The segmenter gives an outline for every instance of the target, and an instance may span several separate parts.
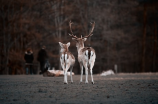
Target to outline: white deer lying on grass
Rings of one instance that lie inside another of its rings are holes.
[[[64,72],[64,84],[68,84],[67,79],[67,73],[68,69],[70,69],[71,83],[73,83],[72,74],[73,67],[75,63],[75,58],[71,52],[69,52],[68,47],[70,46],[70,42],[66,43],[68,44],[64,44],[60,42],[59,43],[61,48],[60,53],[60,60],[61,66]]]
[[[71,26],[72,22],[70,21],[69,23],[71,34],[68,34],[73,38],[71,39],[76,41],[76,45],[78,53],[78,59],[80,66],[81,72],[81,76],[80,83],[82,83],[83,67],[83,65],[85,69],[86,79],[85,83],[88,83],[88,68],[90,71],[92,82],[93,85],[94,83],[93,79],[93,75],[92,68],[93,68],[96,56],[95,51],[92,47],[84,47],[84,43],[87,39],[88,37],[92,36],[92,34],[95,24],[95,22],[91,23],[92,27],[91,31],[90,31],[89,35],[88,35],[84,37],[81,36],[81,38],[79,38],[76,36],[74,36],[72,31]]]
[[[51,69],[53,70],[48,70],[44,73],[43,74],[44,77],[57,77],[64,76],[64,71],[62,70],[57,70]],[[68,70],[67,74],[69,77],[71,75],[69,71]],[[73,71],[72,74],[73,75],[75,75]]]

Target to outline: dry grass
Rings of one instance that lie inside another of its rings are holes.
[[[12,76],[4,75],[0,76],[0,103],[3,104],[53,104],[57,103],[61,104],[65,103],[90,104],[158,104],[158,73],[150,73],[138,74],[140,73],[132,74],[127,74],[121,73],[119,74],[110,76],[102,77],[98,76],[100,75],[94,75],[94,79],[95,83],[93,86],[91,83],[87,84],[81,83],[83,84],[79,84],[80,75],[75,75],[73,76],[74,82],[72,85],[70,82],[70,77],[68,77],[68,80],[69,84],[63,84],[63,77],[44,77],[41,75],[16,75]],[[90,80],[90,75],[89,77],[89,82]],[[85,80],[85,75],[84,78]]]

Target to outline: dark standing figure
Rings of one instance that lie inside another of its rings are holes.
[[[40,63],[40,70],[41,70],[40,74],[43,74],[45,71],[45,63],[47,62],[48,58],[48,57],[47,53],[45,49],[47,47],[43,46],[41,50],[38,52],[37,61],[41,62]]]
[[[25,54],[24,58],[26,63],[25,62],[26,68],[26,74],[34,74],[33,73],[32,64],[34,59],[33,52],[29,47],[25,53]],[[30,72],[31,73],[29,73],[29,72]]]

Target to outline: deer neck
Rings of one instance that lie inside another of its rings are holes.
[[[85,48],[84,47],[84,43],[78,47],[77,48],[78,53],[80,53],[81,49]]]
[[[64,53],[69,51],[67,47],[66,49],[62,49],[61,48],[60,53]]]

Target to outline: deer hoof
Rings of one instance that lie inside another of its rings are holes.
[[[64,84],[69,84],[65,82],[64,82]]]
[[[85,82],[85,84],[88,84],[88,82]]]
[[[94,82],[91,83],[94,84]]]

